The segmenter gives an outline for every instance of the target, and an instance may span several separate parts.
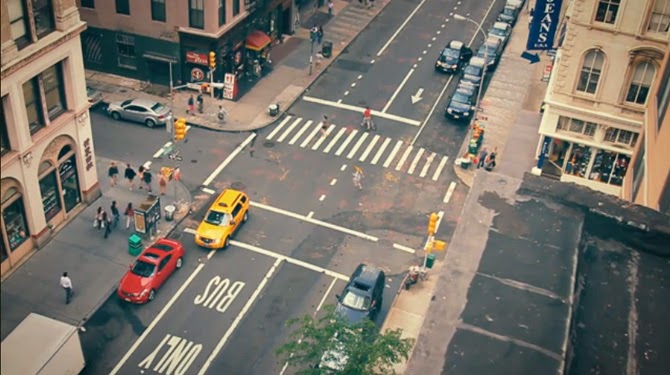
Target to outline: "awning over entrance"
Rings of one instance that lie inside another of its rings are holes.
[[[147,52],[142,55],[145,59],[146,59],[167,63],[171,63],[176,64],[177,60],[173,57],[155,53],[153,52]]]
[[[263,32],[258,30],[254,30],[246,37],[246,48],[255,51],[260,51],[271,43],[271,38]]]

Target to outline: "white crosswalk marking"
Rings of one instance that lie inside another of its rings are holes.
[[[380,136],[379,135],[375,135],[370,143],[362,155],[359,159],[360,162],[364,162],[365,160],[369,155],[373,148],[380,138]]]
[[[396,166],[395,170],[398,171],[400,170],[406,161],[413,148],[414,147],[410,145],[405,151],[402,156],[397,165]]]
[[[336,156],[340,156],[344,151],[348,145],[358,133],[358,130],[354,129],[352,131],[335,153]]]
[[[413,174],[425,150],[423,149],[425,148],[420,148],[414,159],[410,165],[409,170],[406,172],[409,174]]]
[[[311,149],[314,151],[318,149],[325,140],[327,139],[328,135],[330,135],[335,127],[336,126],[331,124],[327,130],[326,129],[326,134],[325,136],[322,134],[312,147]]]
[[[291,145],[295,144],[300,137],[306,132],[313,122],[312,120],[308,120],[294,136],[291,140],[290,139],[289,145]]]
[[[277,140],[279,142],[283,142],[286,138],[295,128],[301,121],[302,123],[302,118],[298,118],[287,128]]]
[[[422,178],[426,176],[428,172],[430,165],[437,155],[434,151],[427,159],[426,162],[423,167],[419,176],[420,177]]]
[[[387,158],[383,165],[384,168],[388,168],[394,159],[399,150],[403,143],[403,141],[398,140],[391,153]]]
[[[332,139],[330,143],[324,148],[323,153],[328,153],[335,145],[345,132],[346,128],[342,127],[344,128],[340,128],[340,129]]]
[[[390,142],[391,140],[391,138],[386,138],[385,141],[384,141],[371,162],[372,165],[376,165],[379,160],[381,157],[384,151]]]
[[[369,133],[365,132],[364,132],[351,150],[347,156],[348,159],[352,159],[360,147],[367,137],[368,137]]]
[[[287,116],[266,138],[267,140],[271,140],[285,125],[287,123],[292,119],[292,116]]]
[[[433,175],[432,178],[433,181],[437,181],[439,177],[440,174],[447,162],[448,158],[447,156],[444,156],[438,165],[438,166]]]
[[[321,128],[322,122],[319,122],[309,135],[300,145],[301,149],[302,148],[306,147],[315,135],[319,132]]]

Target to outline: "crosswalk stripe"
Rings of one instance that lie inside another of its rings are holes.
[[[322,123],[320,121],[315,128],[309,135],[300,145],[301,148],[304,148],[319,131],[320,131]]]
[[[384,141],[371,162],[372,165],[376,165],[379,160],[381,157],[384,151],[390,142],[391,140],[391,138],[386,138],[385,141]]]
[[[323,153],[328,153],[334,147],[337,142],[345,132],[347,128],[342,127],[333,138],[329,144],[324,148]]]
[[[406,161],[413,148],[414,147],[410,145],[405,151],[402,156],[397,165],[396,166],[395,170],[398,171],[400,170]]]
[[[326,129],[326,134],[321,136],[312,147],[312,151],[313,151],[317,150],[326,139],[331,132],[332,132],[335,127],[336,126],[331,124],[327,130]]]
[[[446,156],[444,156],[438,165],[438,166],[433,175],[432,178],[433,181],[437,181],[441,172],[446,164],[448,159],[448,157]]]
[[[391,153],[387,158],[383,165],[384,168],[388,168],[392,162],[399,150],[403,143],[403,141],[399,140],[398,140]]]
[[[358,131],[357,129],[353,129],[352,131],[335,153],[336,156],[340,156],[344,151],[348,145],[356,135],[357,135]]]
[[[286,138],[302,120],[302,118],[298,118],[287,128],[277,140],[279,142],[283,142]]]
[[[379,135],[375,135],[370,143],[362,155],[359,159],[360,162],[364,162],[365,160],[369,155],[373,148],[380,138],[380,136]]]
[[[312,120],[308,120],[294,136],[291,140],[290,139],[289,145],[291,145],[295,144],[298,139],[302,136],[304,132],[306,132],[313,122]]]
[[[369,133],[365,132],[364,132],[359,139],[352,149],[350,151],[348,155],[347,156],[348,159],[352,159],[360,147],[361,145],[365,140],[368,137]]]
[[[270,140],[285,126],[285,124],[292,119],[292,116],[287,116],[265,139]]]
[[[420,161],[421,157],[425,151],[424,148],[420,148],[414,159],[410,165],[409,170],[406,172],[409,174],[413,174],[419,161]]]
[[[420,176],[422,178],[426,176],[428,172],[430,165],[437,155],[434,151],[427,159],[421,171]]]

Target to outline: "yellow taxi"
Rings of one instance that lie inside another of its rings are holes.
[[[212,249],[225,249],[229,244],[230,238],[234,235],[241,225],[248,220],[249,210],[249,198],[245,193],[231,189],[225,189],[217,198],[207,212],[203,220],[200,224],[195,235],[195,242],[200,246]]]

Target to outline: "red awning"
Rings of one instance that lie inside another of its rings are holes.
[[[263,32],[258,30],[254,30],[247,36],[246,41],[246,48],[255,51],[260,51],[271,43],[271,38]]]

